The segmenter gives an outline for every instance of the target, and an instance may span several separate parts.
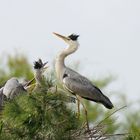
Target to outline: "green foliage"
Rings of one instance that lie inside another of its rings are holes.
[[[5,134],[5,135],[9,136],[10,139],[35,139],[39,140],[46,139],[54,140],[61,139],[70,139],[70,134],[71,130],[73,130],[77,129],[79,125],[78,120],[75,115],[76,114],[69,109],[68,109],[63,101],[63,99],[60,95],[56,94],[48,93],[35,93],[30,95],[24,94],[15,98],[15,99],[11,101],[6,103],[5,106],[2,117],[3,125],[2,136]]]
[[[50,88],[55,83],[52,81],[56,80],[53,71],[47,74],[47,88],[44,83],[42,89],[31,93],[31,95],[27,94],[22,94],[18,96],[12,100],[5,102],[3,110],[0,114],[0,140],[28,140],[32,139],[43,140],[47,139],[48,140],[67,140],[67,139],[71,140],[77,139],[81,139],[81,136],[85,136],[86,132],[82,130],[82,125],[85,121],[85,118],[83,110],[81,112],[80,120],[76,118],[75,112],[68,108],[65,97],[60,94],[48,92],[48,88]],[[114,137],[111,139],[122,140],[120,139],[127,140],[140,140],[140,115],[139,111],[135,110],[130,110],[126,113],[121,113],[122,117],[118,117],[118,113],[115,114],[107,119],[103,120],[115,110],[107,110],[101,105],[91,102],[84,100],[86,106],[88,111],[88,119],[91,126],[95,129],[100,122],[103,129],[103,134],[127,133],[131,133],[124,137]],[[33,79],[33,74],[32,67],[25,56],[20,54],[16,54],[15,56],[9,56],[7,60],[7,64],[3,70],[3,64],[0,65],[0,86],[2,86],[9,78],[13,76],[21,78],[29,79]],[[110,76],[102,79],[94,80],[93,83],[102,88],[105,88],[114,79]],[[116,96],[121,102],[128,103],[127,98],[120,96]],[[53,77],[49,77],[50,74]],[[119,103],[118,101],[116,107]]]
[[[140,138],[140,114],[139,110],[137,111],[131,112],[131,116],[127,111],[126,118],[127,116],[127,122],[125,124],[125,128],[127,128],[129,133],[131,134],[125,139],[128,140],[139,140]]]
[[[129,128],[130,126],[129,130],[130,129],[129,131],[130,135],[125,139],[128,140],[140,140],[140,127],[136,125],[136,123],[132,124],[130,124]]]
[[[25,79],[29,79],[33,77],[33,73],[30,65],[28,61],[26,56],[19,54],[14,55],[16,56],[9,56],[7,63],[8,67],[8,68],[10,71],[10,75],[18,77],[24,77]]]

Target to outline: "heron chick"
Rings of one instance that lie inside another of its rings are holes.
[[[20,83],[19,82],[17,78],[15,77],[13,77],[9,79],[6,83],[3,88],[3,94],[9,99],[13,99],[13,98],[21,93],[26,92],[26,90],[24,86]]]
[[[43,63],[41,59],[39,59],[39,60],[34,62],[34,68],[35,72],[34,75],[36,82],[34,90],[35,90],[39,88],[43,86],[41,85],[44,85],[45,79],[43,74],[46,70],[46,69],[49,67],[45,65],[49,62],[47,62]]]
[[[5,100],[4,96],[8,99],[12,99],[16,96],[21,95],[19,94],[25,93],[27,92],[26,88],[31,84],[34,79],[31,80],[27,82],[20,83],[16,77],[14,77],[10,78],[10,79],[6,81],[5,85],[2,87],[1,86],[0,93],[0,108],[3,106],[4,98]]]

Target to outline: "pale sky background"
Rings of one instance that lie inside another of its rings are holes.
[[[43,58],[44,61],[48,59],[50,66],[58,51],[64,48],[66,44],[54,36],[51,32],[57,32],[66,35],[73,33],[80,34],[79,40],[80,46],[78,51],[65,61],[70,64],[77,61],[81,61],[81,73],[86,76],[91,76],[96,79],[107,76],[111,74],[117,76],[117,80],[108,87],[108,92],[115,91],[115,90],[124,92],[130,100],[140,99],[140,63],[139,65],[140,57],[140,0],[0,0],[0,56],[4,56],[7,53],[11,54],[15,52],[15,49],[26,54],[29,58],[31,62],[39,58]]]

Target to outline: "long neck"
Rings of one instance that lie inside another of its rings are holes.
[[[62,81],[62,76],[64,72],[66,67],[65,64],[65,58],[69,55],[73,53],[77,50],[78,46],[79,45],[71,45],[66,49],[65,49],[58,54],[56,58],[56,60],[55,67],[58,79]]]
[[[36,71],[35,69],[35,73],[34,76],[35,74],[36,85],[41,85],[42,79],[43,81],[43,76],[41,71],[37,69]]]

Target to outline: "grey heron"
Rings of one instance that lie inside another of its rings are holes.
[[[24,83],[20,83],[18,79],[15,77],[14,77],[10,78],[10,79],[6,81],[5,85],[0,89],[0,94],[1,98],[3,94],[4,95],[7,97],[5,98],[12,99],[16,96],[19,95],[19,94],[25,92],[23,93],[27,92],[27,89],[28,87],[34,79],[33,77],[33,79],[29,81]]]
[[[54,33],[55,35],[65,41],[69,46],[70,47],[66,48],[59,53],[56,58],[55,65],[56,74],[58,79],[68,91],[75,95],[79,101],[81,101],[80,97],[92,101],[103,104],[106,108],[111,109],[113,108],[113,105],[107,96],[105,96],[99,88],[92,84],[92,82],[90,81],[85,77],[81,75],[75,71],[67,67],[64,62],[66,57],[71,54],[75,52],[78,48],[79,44],[78,39],[79,35],[72,34],[67,37],[59,34],[58,33]],[[83,104],[83,106],[85,109],[86,116],[87,118],[87,113],[86,109]],[[86,117],[87,123],[88,121]]]
[[[19,94],[23,92],[26,92],[26,90],[24,86],[23,84],[22,86],[21,82],[20,84],[17,78],[15,77],[13,77],[9,79],[6,83],[3,88],[3,93],[8,99],[12,99]]]

